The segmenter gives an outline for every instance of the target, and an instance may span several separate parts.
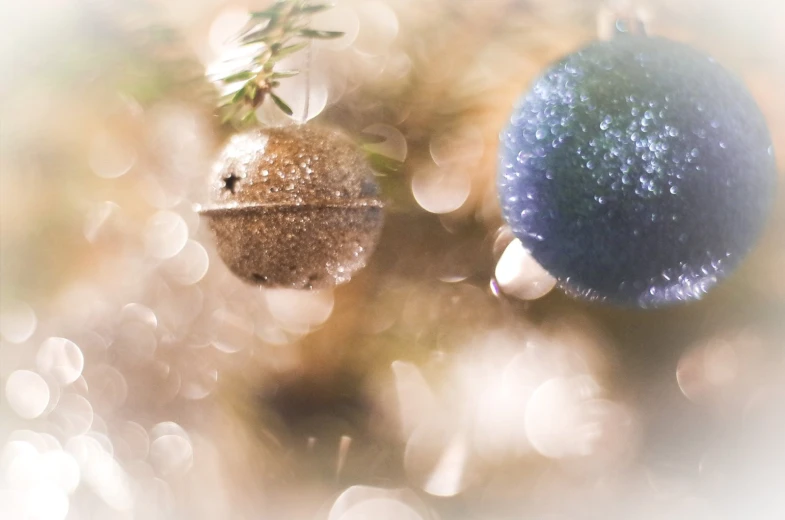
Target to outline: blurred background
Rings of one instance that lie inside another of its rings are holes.
[[[785,519],[785,274],[785,213],[780,195],[764,238],[739,271],[699,303],[653,311],[620,310],[565,298],[502,225],[495,190],[497,138],[516,98],[548,63],[607,33],[624,2],[570,0],[337,0],[335,8],[314,18],[312,28],[343,31],[341,39],[314,42],[307,118],[341,129],[379,154],[404,163],[400,171],[379,176],[387,207],[385,229],[369,266],[348,284],[328,291],[261,290],[236,280],[217,256],[209,230],[193,208],[204,200],[211,163],[230,132],[213,114],[216,96],[203,71],[229,49],[227,41],[265,0],[28,0],[0,5],[0,248],[0,519],[272,519],[360,520]],[[779,0],[661,0],[640,5],[649,32],[685,42],[710,54],[745,81],[768,119],[781,171],[785,152],[785,4]],[[300,114],[306,107],[303,75],[282,83],[279,94]],[[283,112],[265,103],[256,114],[265,125],[294,124]]]

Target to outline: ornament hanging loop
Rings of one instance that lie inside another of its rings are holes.
[[[603,6],[598,14],[597,19],[598,38],[605,40],[609,40],[619,36],[630,35],[643,36],[647,36],[647,24],[649,17],[645,9],[634,5],[630,2],[615,2],[610,5]]]
[[[634,35],[645,36],[647,35],[645,24],[643,20],[636,16],[631,17],[620,17],[615,20],[614,26],[615,36],[630,34]]]

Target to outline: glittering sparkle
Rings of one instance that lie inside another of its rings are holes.
[[[232,271],[247,282],[272,287],[311,289],[328,287],[348,281],[355,272],[364,267],[377,242],[383,221],[379,191],[371,170],[361,153],[347,140],[336,132],[318,128],[300,126],[259,130],[234,136],[224,150],[214,170],[210,206],[201,212],[209,217],[220,255]]]
[[[762,115],[744,86],[713,60],[681,44],[657,38],[621,36],[610,42],[596,42],[556,63],[540,77],[517,106],[501,139],[499,190],[504,216],[535,259],[558,279],[567,292],[577,297],[647,307],[701,298],[717,281],[728,274],[752,247],[766,219],[772,201],[776,175],[771,140]]]

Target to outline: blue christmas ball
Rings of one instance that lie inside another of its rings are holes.
[[[624,35],[610,41],[595,42],[554,64],[542,74],[515,107],[508,126],[501,134],[498,186],[503,215],[529,252],[572,296],[630,306],[651,307],[698,299],[739,264],[760,234],[772,204],[777,172],[770,135],[763,116],[743,84],[714,60],[682,44],[655,37]]]

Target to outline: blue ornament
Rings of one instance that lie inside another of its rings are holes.
[[[501,138],[498,189],[504,218],[535,259],[574,297],[629,306],[652,307],[698,299],[739,264],[759,236],[772,205],[776,182],[776,167],[770,135],[761,112],[743,84],[712,59],[684,45],[656,37],[622,35],[611,41],[596,42],[550,66],[518,103]]]

